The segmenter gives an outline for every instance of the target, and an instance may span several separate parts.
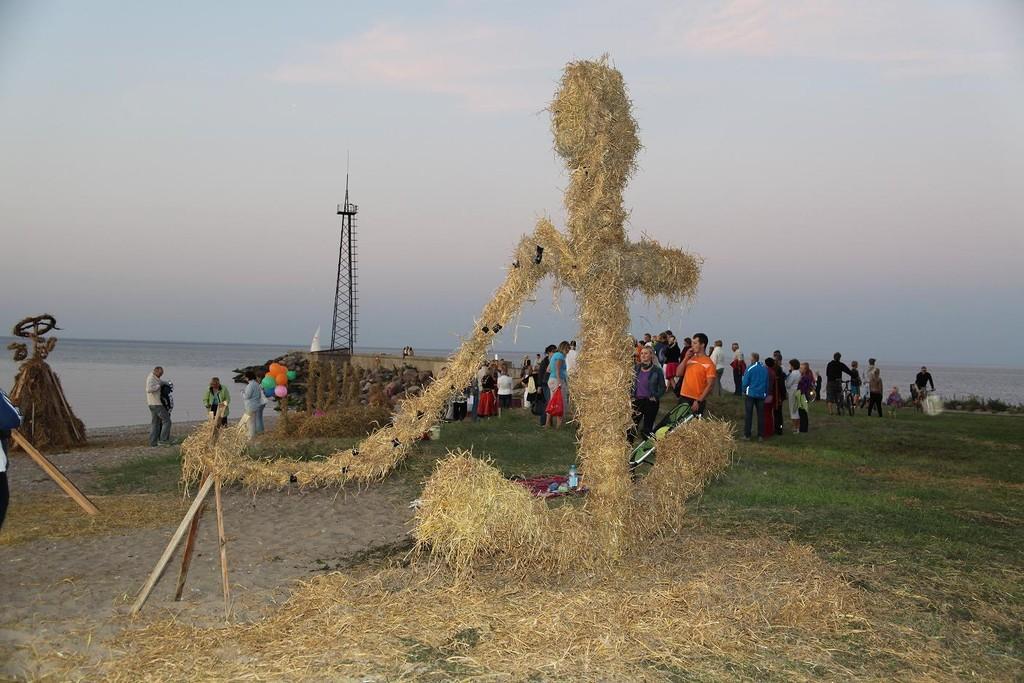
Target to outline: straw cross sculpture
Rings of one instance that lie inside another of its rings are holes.
[[[653,240],[627,241],[624,225],[627,217],[622,195],[641,145],[622,76],[605,58],[568,63],[550,108],[555,149],[565,162],[571,179],[564,200],[568,216],[567,234],[560,233],[548,219],[540,219],[533,233],[521,239],[504,281],[483,309],[475,327],[437,379],[421,395],[405,401],[389,425],[374,432],[354,449],[338,452],[321,461],[289,464],[288,472],[268,463],[241,463],[235,478],[256,487],[285,484],[292,477],[305,486],[351,481],[368,482],[382,480],[429,428],[441,419],[448,400],[471,382],[496,334],[516,316],[543,278],[549,275],[575,292],[581,324],[579,360],[569,380],[572,410],[577,421],[580,465],[591,494],[586,508],[593,517],[588,527],[601,530],[599,544],[617,556],[627,544],[630,511],[635,495],[628,471],[626,431],[632,425],[630,392],[633,376],[632,352],[627,332],[629,294],[636,290],[648,298],[665,297],[675,299],[692,295],[699,279],[700,259],[680,250],[663,247]]]

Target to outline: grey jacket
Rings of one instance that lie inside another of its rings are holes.
[[[242,397],[244,404],[244,410],[247,414],[256,412],[261,404],[262,386],[255,380],[251,380],[242,391]]]
[[[652,363],[649,379],[650,396],[658,401],[665,393],[665,377],[662,369],[657,363]],[[636,399],[636,385],[639,379],[641,370],[641,366],[636,363],[633,386],[631,397]]]

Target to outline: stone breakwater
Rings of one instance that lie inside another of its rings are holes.
[[[393,408],[397,401],[417,395],[434,379],[434,369],[419,370],[419,364],[435,367],[440,359],[410,357],[405,359],[383,356],[373,356],[367,366],[366,358],[358,356],[352,358],[351,371],[346,373],[346,361],[338,359],[321,358],[317,360],[320,376],[319,382],[325,382],[341,396],[352,397],[355,393],[349,385],[354,380],[358,386],[358,403]],[[268,360],[261,364],[235,369],[234,382],[241,384],[245,383],[244,375],[247,371],[264,372],[270,364],[276,362],[295,372],[295,379],[288,382],[289,406],[295,408],[305,408],[310,379],[311,354],[306,352],[291,352]],[[335,381],[328,380],[332,372]]]

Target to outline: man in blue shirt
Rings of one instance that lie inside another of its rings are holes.
[[[762,364],[758,353],[751,353],[751,364],[745,372],[742,378],[741,389],[745,399],[744,439],[749,440],[752,432],[751,425],[753,414],[756,411],[758,430],[758,440],[761,440],[764,421],[764,407],[768,386],[768,369]]]

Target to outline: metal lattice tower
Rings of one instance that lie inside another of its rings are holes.
[[[330,349],[353,351],[356,338],[357,304],[355,230],[358,207],[349,202],[348,175],[346,174],[345,203],[337,206],[337,214],[342,217],[333,324]]]

